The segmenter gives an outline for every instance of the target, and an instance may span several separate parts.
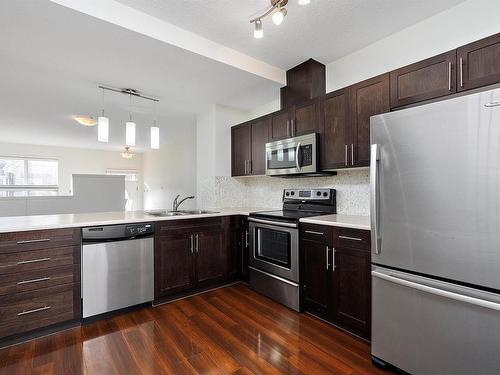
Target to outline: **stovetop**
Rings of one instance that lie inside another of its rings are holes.
[[[249,217],[254,217],[259,218],[276,220],[285,221],[291,221],[298,222],[302,218],[317,216],[331,214],[319,211],[310,211],[288,210],[277,210],[275,211],[267,211],[251,212]]]

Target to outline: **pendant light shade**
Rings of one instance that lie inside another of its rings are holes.
[[[107,117],[101,116],[99,117],[98,118],[98,141],[101,142],[108,142],[109,140],[109,120]]]
[[[263,38],[263,34],[262,21],[259,19],[255,21],[254,38],[259,39]]]
[[[152,126],[151,129],[151,141],[150,145],[151,149],[159,149],[159,127],[155,126]]]
[[[126,145],[129,146],[135,146],[135,130],[136,124],[133,122],[126,122]]]

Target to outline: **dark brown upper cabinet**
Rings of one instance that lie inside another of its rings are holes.
[[[290,108],[271,113],[270,136],[270,140],[273,141],[306,134],[317,132],[319,128],[320,106],[320,99],[316,98],[302,103],[302,104],[290,107]]]
[[[350,128],[350,135],[351,143],[349,148],[350,162],[350,167],[358,167],[369,166],[370,160],[370,117],[372,116],[390,111],[390,102],[389,73],[388,73],[364,81],[356,84],[350,87],[350,98],[351,104],[350,109],[352,122]]]
[[[456,49],[449,52],[418,62],[396,70],[390,73],[390,86],[391,108],[399,107],[434,98],[445,96],[456,92]]]
[[[350,122],[349,101],[349,89],[346,88],[327,94],[321,102],[320,111],[320,167],[322,170],[348,167],[350,163],[349,157],[350,137],[350,130],[349,126]]]
[[[286,109],[275,112],[271,114],[270,134],[269,135],[270,141],[273,141],[287,138],[291,136],[290,121],[290,109]]]
[[[265,149],[265,145],[269,140],[271,116],[265,116],[231,128],[231,164],[232,176],[260,175],[265,174],[265,166],[266,160]]]
[[[242,176],[247,175],[248,167],[248,162],[251,158],[251,123],[246,123],[231,128],[231,162],[232,176]]]
[[[457,60],[458,64],[457,75],[457,90],[460,91],[476,88],[493,84],[500,82],[500,33],[463,46],[457,49]]]

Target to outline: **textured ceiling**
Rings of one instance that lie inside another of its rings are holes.
[[[281,68],[287,69],[311,57],[323,63],[328,63],[457,4],[464,0],[312,0],[308,6],[299,6],[296,0],[289,0],[288,13],[282,25],[276,27],[268,17],[264,22],[264,38],[259,40],[252,38],[252,27],[249,23],[249,17],[269,5],[269,0],[116,0],[122,3],[165,21],[193,32]]]

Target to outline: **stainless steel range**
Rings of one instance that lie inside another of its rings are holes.
[[[250,213],[249,219],[250,240],[249,283],[251,288],[295,310],[300,311],[301,300],[300,295],[299,253],[299,222],[300,218],[336,213],[336,191],[332,189],[285,189],[283,193],[283,210],[256,212]]]

